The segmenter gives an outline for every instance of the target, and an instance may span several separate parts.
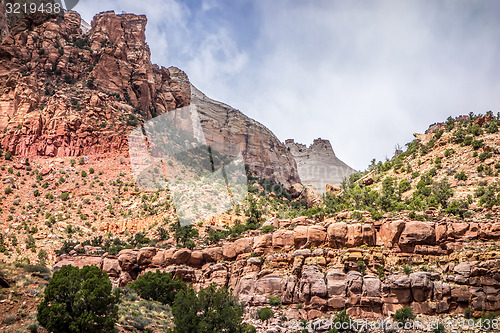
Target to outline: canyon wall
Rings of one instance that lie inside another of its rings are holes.
[[[411,306],[417,314],[462,313],[468,306],[474,311],[500,311],[500,252],[496,246],[478,251],[466,246],[468,241],[496,239],[500,236],[500,223],[475,223],[451,221],[431,222],[396,220],[376,224],[348,223],[330,220],[320,223],[301,217],[293,220],[280,220],[273,218],[264,224],[279,228],[272,233],[261,234],[257,231],[232,242],[226,241],[221,246],[190,250],[173,248],[165,249],[152,247],[122,250],[118,255],[90,255],[99,248],[85,247],[86,255],[78,255],[76,251],[58,258],[55,269],[67,264],[81,267],[89,264],[98,266],[107,272],[114,284],[124,286],[145,272],[158,269],[172,273],[177,277],[200,288],[212,283],[233,288],[236,295],[248,306],[268,305],[268,295],[278,296],[284,305],[303,305],[289,308],[297,310],[301,318],[318,318],[331,311],[346,308],[349,315],[357,317],[374,317],[391,314],[403,306]],[[403,264],[411,268],[406,272],[400,269]]]

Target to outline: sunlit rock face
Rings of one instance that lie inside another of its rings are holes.
[[[286,140],[285,145],[294,158],[297,164],[297,169],[300,177],[303,184],[311,186],[320,194],[326,193],[326,185],[340,185],[344,178],[355,172],[355,170],[337,158],[329,141],[320,138],[315,140],[312,145],[308,147],[303,144],[297,143],[292,139]]]
[[[128,150],[127,134],[134,128],[143,122],[173,110],[193,104],[196,108],[208,144],[227,143],[240,149],[246,165],[256,176],[287,185],[300,182],[293,157],[270,130],[232,107],[209,98],[192,86],[186,73],[175,67],[166,68],[151,63],[149,47],[146,42],[145,32],[147,19],[144,15],[125,14],[117,15],[112,11],[99,13],[92,20],[90,30],[83,25],[79,13],[68,11],[58,15],[25,17],[18,20],[11,26],[6,18],[0,18],[0,30],[4,36],[0,51],[0,142],[4,150],[23,156],[77,156]]]

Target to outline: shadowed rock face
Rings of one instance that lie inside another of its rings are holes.
[[[309,147],[299,143],[295,143],[293,139],[286,140],[285,144],[297,163],[297,169],[300,177],[303,184],[312,186],[319,194],[325,193],[327,184],[339,186],[344,178],[355,172],[355,170],[337,158],[329,141],[320,138],[314,140],[313,144]]]
[[[23,156],[70,156],[89,155],[115,151],[124,152],[128,149],[127,134],[136,126],[142,122],[191,103],[191,88],[193,90],[206,138],[209,144],[219,141],[235,144],[241,149],[245,162],[254,173],[261,177],[288,185],[300,181],[294,159],[274,134],[262,125],[227,105],[211,100],[192,86],[186,74],[180,69],[173,67],[166,68],[151,64],[150,51],[145,38],[146,16],[127,14],[117,15],[112,11],[100,13],[93,18],[90,31],[83,29],[80,15],[72,10],[60,15],[22,18],[13,28],[5,17],[0,17],[0,27],[6,35],[0,48],[0,142],[4,150]]]
[[[192,91],[191,104],[196,105],[201,124],[204,131],[207,144],[211,145],[218,142],[223,142],[232,144],[238,146],[242,153],[245,161],[251,171],[261,178],[269,179],[286,185],[300,182],[299,174],[297,174],[295,161],[284,145],[279,141],[271,131],[261,124],[228,105],[218,102],[207,97],[195,87],[191,86]]]

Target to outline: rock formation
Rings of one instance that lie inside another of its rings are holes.
[[[166,68],[151,64],[150,51],[145,39],[146,16],[127,14],[117,15],[113,11],[100,13],[93,18],[88,33],[77,12],[68,11],[56,16],[46,16],[40,15],[21,18],[10,28],[8,20],[0,18],[0,28],[8,32],[0,48],[0,129],[3,133],[0,139],[3,149],[22,156],[78,156],[112,151],[125,152],[127,147],[127,133],[143,121],[177,108],[190,105],[191,89],[194,90],[207,140],[226,140],[239,146],[250,169],[260,177],[286,184],[292,184],[300,181],[295,162],[282,143],[268,129],[225,104],[213,101],[191,86],[187,74],[174,67]]]
[[[286,140],[285,144],[297,163],[297,170],[303,184],[311,186],[320,194],[326,193],[326,185],[331,185],[339,186],[344,178],[356,171],[350,167],[339,159],[336,156],[329,141],[320,138],[314,140],[313,144],[309,147],[303,144],[295,143],[293,139]]]
[[[498,249],[475,252],[464,247],[463,243],[472,240],[499,239],[500,223],[484,223],[480,229],[476,223],[445,221],[439,223],[401,220],[387,221],[378,224],[346,223],[332,219],[320,224],[302,217],[292,220],[279,220],[274,218],[264,223],[279,228],[272,233],[250,235],[232,242],[226,242],[220,247],[211,247],[200,250],[148,248],[123,250],[115,256],[106,255],[98,256],[89,254],[97,249],[88,246],[84,249],[89,255],[65,255],[58,258],[55,269],[67,264],[78,266],[95,265],[107,271],[114,283],[122,286],[136,279],[138,275],[151,270],[162,269],[199,288],[215,283],[233,288],[240,299],[249,306],[260,306],[268,304],[268,295],[278,296],[282,303],[293,309],[291,305],[304,304],[301,317],[311,319],[322,317],[329,311],[347,308],[348,314],[355,317],[375,318],[381,315],[390,315],[403,306],[411,306],[416,313],[425,314],[463,312],[468,306],[474,311],[500,311],[500,262]],[[406,260],[413,263],[414,269],[410,272],[396,271],[396,267]],[[424,269],[425,263],[443,263],[435,270]],[[363,246],[385,246],[367,250]]]

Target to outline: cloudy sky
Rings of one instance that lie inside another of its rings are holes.
[[[227,103],[268,127],[283,141],[289,137],[307,145],[319,137],[330,140],[338,157],[357,169],[365,169],[372,158],[382,160],[392,156],[395,145],[410,142],[415,132],[423,132],[432,123],[445,120],[447,116],[500,110],[500,0],[394,0],[390,1],[346,0],[271,0],[81,0],[75,8],[88,23],[94,14],[109,9],[148,15],[147,40],[152,52],[152,61],[163,66],[177,66],[188,74],[192,83],[211,98]]]

